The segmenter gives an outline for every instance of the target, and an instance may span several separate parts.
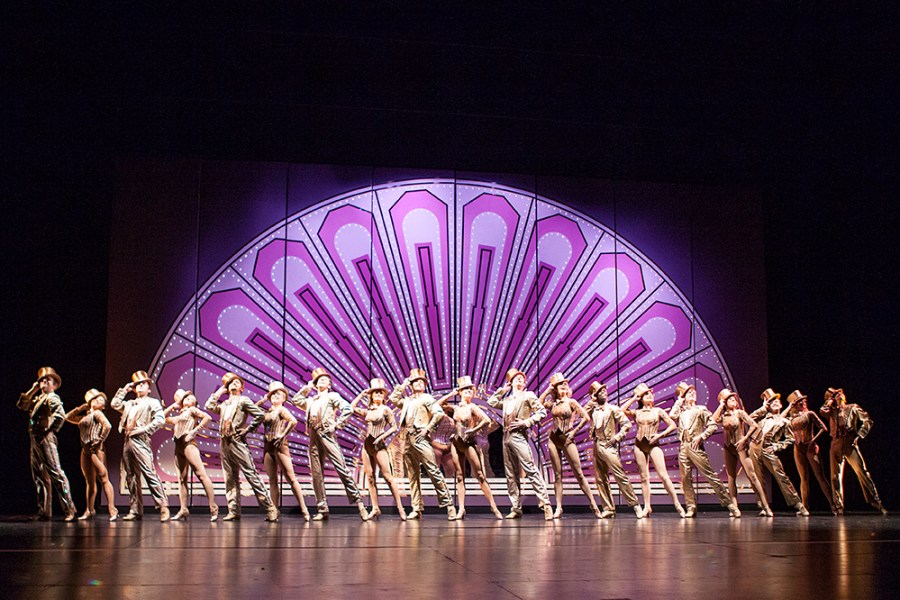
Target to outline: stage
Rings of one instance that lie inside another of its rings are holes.
[[[518,521],[498,521],[486,514],[469,514],[463,522],[447,522],[439,510],[429,505],[424,520],[402,523],[395,514],[385,514],[377,521],[363,523],[349,514],[337,514],[325,523],[306,523],[290,513],[274,524],[265,523],[261,514],[245,514],[240,522],[210,524],[204,510],[199,510],[186,522],[158,523],[156,511],[148,511],[143,522],[109,522],[105,516],[90,522],[19,522],[9,517],[0,524],[2,559],[0,582],[8,598],[201,598],[205,597],[258,598],[465,598],[470,599],[637,598],[841,598],[894,597],[900,578],[895,565],[900,546],[900,517],[859,513],[838,518],[818,514],[806,519],[779,512],[774,519],[759,518],[748,507],[743,518],[731,520],[724,510],[707,509],[692,520],[681,520],[672,512],[637,521],[630,512],[621,512],[613,520],[597,520],[586,514],[565,514],[561,520],[546,523],[534,511]]]

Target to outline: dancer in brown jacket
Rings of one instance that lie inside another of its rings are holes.
[[[844,509],[842,480],[845,462],[851,465],[863,490],[865,499],[877,510],[883,514],[887,514],[858,446],[859,440],[867,436],[873,423],[868,413],[856,404],[848,404],[843,389],[828,388],[825,394],[825,403],[820,412],[828,419],[832,439],[830,451],[831,481],[832,495],[837,515],[842,514]]]
[[[633,509],[637,518],[644,518],[643,510],[638,501],[632,485],[622,466],[618,448],[632,426],[631,422],[620,408],[609,403],[607,385],[595,381],[589,387],[590,402],[584,407],[591,421],[590,436],[593,440],[593,452],[595,481],[603,509],[599,518],[610,518],[616,516],[609,479],[610,473],[614,477],[629,507]],[[678,510],[682,516],[684,510]]]
[[[770,472],[781,490],[788,504],[797,510],[797,516],[809,516],[809,512],[802,503],[800,498],[785,472],[777,453],[793,445],[793,437],[789,421],[780,415],[782,407],[779,394],[768,388],[761,395],[764,405],[749,415],[760,424],[760,430],[754,433],[750,447],[750,455],[760,482],[764,481],[765,469]]]

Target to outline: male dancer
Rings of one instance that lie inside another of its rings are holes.
[[[238,374],[228,372],[222,377],[223,385],[210,396],[205,405],[206,410],[219,414],[220,456],[225,477],[226,499],[228,507],[228,512],[223,521],[240,520],[240,474],[242,471],[262,508],[266,509],[266,521],[273,522],[278,520],[278,510],[271,500],[268,490],[262,482],[256,469],[245,437],[262,423],[265,413],[247,397],[243,395],[244,381]],[[219,398],[227,392],[229,397],[223,402],[219,403]],[[251,420],[247,425],[248,416]]]
[[[639,519],[644,515],[632,485],[622,466],[619,454],[619,445],[632,426],[631,422],[619,407],[608,403],[607,385],[595,381],[590,385],[589,392],[590,402],[584,407],[590,418],[590,435],[594,441],[593,446],[595,481],[603,508],[600,518],[610,518],[616,515],[609,480],[610,471],[617,482],[628,506],[632,508]]]
[[[359,515],[363,521],[368,520],[368,514],[359,491],[347,466],[339,444],[335,436],[336,429],[343,427],[352,414],[349,403],[331,389],[332,382],[330,376],[324,368],[315,368],[312,373],[310,382],[298,391],[291,400],[294,405],[306,412],[306,431],[309,441],[309,459],[318,511],[312,520],[321,521],[329,518],[329,510],[325,490],[323,460],[326,457],[330,459],[344,487],[349,501],[357,505]],[[312,397],[307,395],[312,391],[316,391]]]
[[[809,517],[810,513],[802,503],[801,499],[785,472],[777,453],[793,445],[794,439],[789,420],[779,414],[782,407],[779,394],[768,388],[761,395],[763,406],[751,413],[750,417],[760,425],[760,429],[751,440],[749,453],[758,479],[765,488],[765,469],[770,472],[781,490],[787,503],[797,510],[797,516]],[[723,394],[734,393],[724,389]]]
[[[439,404],[431,394],[426,393],[427,377],[423,369],[413,368],[407,378],[392,391],[389,398],[401,411],[399,422],[401,427],[405,427],[405,438],[404,466],[409,482],[412,510],[407,516],[407,520],[419,518],[424,511],[424,503],[421,492],[421,469],[424,468],[433,484],[439,500],[439,507],[447,509],[448,520],[455,520],[456,512],[443,475],[438,467],[430,438],[431,433],[445,415]],[[411,390],[411,394],[403,395],[408,386]]]
[[[52,512],[52,485],[56,487],[60,502],[65,512],[65,521],[70,522],[76,518],[76,509],[72,499],[69,481],[60,464],[59,460],[56,433],[66,420],[62,402],[56,391],[61,386],[61,379],[52,367],[43,367],[39,369],[37,379],[28,391],[21,394],[17,403],[18,408],[29,413],[30,465],[32,477],[37,491],[38,511],[33,518],[37,520],[50,520]]]
[[[521,470],[524,470],[547,520],[553,520],[553,510],[550,504],[545,481],[536,467],[531,449],[528,442],[528,430],[546,415],[546,410],[533,392],[525,389],[527,379],[525,373],[515,368],[510,368],[506,374],[507,384],[496,391],[487,401],[491,407],[503,409],[503,446],[505,475],[512,507],[506,518],[511,519],[522,518],[522,505],[519,476]]]
[[[704,406],[696,406],[696,388],[686,382],[680,382],[676,388],[677,399],[670,412],[670,416],[677,421],[680,444],[678,457],[684,495],[687,506],[685,517],[692,518],[696,516],[697,507],[696,496],[692,485],[693,481],[692,466],[696,466],[710,483],[722,506],[726,508],[732,518],[739,518],[741,514],[736,502],[732,500],[728,491],[711,466],[708,455],[703,446],[703,442],[716,432],[717,426],[709,410]]]
[[[825,403],[820,412],[828,419],[831,438],[830,457],[832,494],[836,515],[843,515],[843,487],[842,482],[845,463],[849,463],[856,474],[867,502],[884,515],[887,514],[858,446],[858,441],[868,435],[873,423],[868,413],[856,404],[848,404],[842,389],[828,388],[825,394]]]
[[[146,481],[154,501],[160,510],[160,522],[168,521],[170,517],[167,498],[154,464],[151,443],[151,435],[165,424],[165,419],[160,401],[149,396],[152,381],[145,371],[138,371],[132,374],[132,382],[118,389],[111,402],[111,407],[122,413],[118,430],[125,435],[122,460],[130,500],[130,512],[122,519],[128,521],[141,520],[143,515],[141,476]],[[126,394],[133,391],[137,394],[133,400],[124,401]]]

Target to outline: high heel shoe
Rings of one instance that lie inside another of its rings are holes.
[[[493,515],[494,515],[496,519],[502,520],[504,518],[503,515],[499,509],[496,506],[492,508]]]
[[[381,515],[381,511],[380,508],[374,508],[374,507],[368,512],[367,519],[368,520],[378,519]]]
[[[683,507],[679,504],[677,504],[675,508],[676,508],[676,511],[682,519],[686,518],[686,513]]]
[[[172,516],[170,520],[179,521],[183,520],[187,520],[190,511],[186,508],[182,508],[173,516]]]
[[[652,514],[653,512],[652,507],[648,507],[643,511],[642,516],[644,518],[649,518]]]
[[[219,507],[218,505],[214,505],[210,507],[210,522],[216,522],[218,519],[219,511]]]
[[[311,516],[307,508],[304,505],[301,510],[303,520],[307,522],[311,521]]]
[[[406,521],[407,519],[407,515],[402,505],[398,505],[398,513],[401,521]]]
[[[560,519],[563,513],[563,509],[562,506],[558,506],[553,514],[553,519]]]
[[[94,517],[95,513],[95,511],[86,511],[85,513],[80,516],[79,516],[77,520],[90,520]]]
[[[465,516],[466,512],[464,507],[459,509],[453,520],[463,520]]]
[[[114,506],[110,512],[109,520],[112,522],[118,520],[119,516],[119,512]]]

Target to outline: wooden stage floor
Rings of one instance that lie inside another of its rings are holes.
[[[642,522],[622,509],[616,519],[599,521],[587,514],[566,514],[561,520],[547,523],[534,511],[515,521],[496,521],[487,514],[470,514],[463,522],[448,522],[436,508],[428,507],[424,520],[401,523],[395,514],[384,514],[379,521],[364,523],[351,514],[337,514],[325,523],[305,523],[292,513],[271,525],[259,514],[245,514],[240,522],[210,524],[205,510],[199,510],[186,522],[158,523],[156,511],[148,511],[143,522],[110,522],[104,517],[88,522],[23,522],[10,517],[0,521],[0,582],[5,598],[165,598],[175,600],[202,598],[296,598],[372,600],[379,597],[400,600],[467,598],[550,600],[566,598],[665,598],[720,599],[897,598],[900,585],[900,517],[854,514],[838,518],[818,514],[806,520],[784,512],[769,520],[747,511],[741,520],[730,519],[724,510],[702,511],[695,520],[682,520],[672,513],[655,514]]]

